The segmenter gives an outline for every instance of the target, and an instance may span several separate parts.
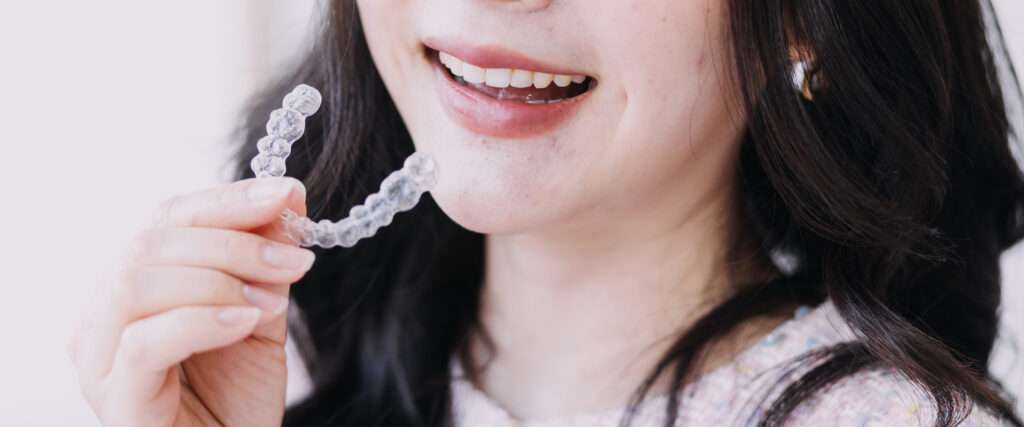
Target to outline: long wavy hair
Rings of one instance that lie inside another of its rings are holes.
[[[794,362],[809,367],[796,380],[785,383],[764,411],[750,415],[759,426],[781,426],[798,404],[836,381],[870,368],[892,368],[928,392],[937,410],[936,426],[952,426],[965,418],[975,403],[1021,427],[1009,398],[987,368],[997,333],[1001,297],[1000,254],[1024,237],[1024,178],[1015,157],[1007,103],[1022,98],[991,3],[985,0],[931,0],[866,2],[839,0],[731,0],[727,2],[735,81],[747,120],[736,170],[744,232],[763,260],[782,253],[794,262],[766,281],[736,284],[731,296],[682,333],[627,403],[635,410],[658,378],[668,375],[676,391],[692,380],[702,350],[731,332],[744,321],[787,305],[831,300],[859,339],[809,354]],[[298,310],[290,328],[313,379],[312,395],[287,410],[285,425],[433,426],[450,425],[450,362],[477,328],[485,238],[450,221],[427,194],[415,210],[398,216],[390,227],[352,249],[318,250],[318,263],[291,291]],[[306,81],[322,89],[326,100],[288,161],[289,173],[306,182],[311,217],[340,219],[413,151],[413,143],[372,61],[354,0],[334,0],[327,6],[320,39],[295,72],[261,94],[251,111],[234,165],[237,179],[252,177],[248,165],[267,114],[293,84]],[[812,62],[820,86],[809,103],[792,87],[793,47]],[[673,425],[683,397],[674,392],[667,406],[667,426]]]

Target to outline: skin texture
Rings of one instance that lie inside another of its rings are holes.
[[[420,151],[432,153],[444,172],[433,196],[444,211],[462,226],[488,235],[482,322],[493,338],[494,348],[473,342],[474,359],[494,358],[477,384],[517,417],[542,418],[622,405],[677,331],[719,299],[731,282],[725,251],[734,227],[734,172],[741,118],[731,114],[723,20],[720,0],[671,1],[571,0],[435,0],[359,0],[359,7],[374,60]],[[283,345],[286,333],[284,309],[288,287],[308,270],[311,253],[293,248],[292,256],[305,259],[293,268],[272,268],[259,258],[263,244],[286,241],[272,224],[285,206],[305,214],[304,191],[294,179],[245,181],[173,199],[161,208],[157,223],[141,235],[120,276],[107,281],[70,348],[86,397],[107,426],[236,425],[280,425],[286,380]],[[574,116],[556,128],[531,138],[501,139],[474,134],[448,117],[439,101],[434,72],[420,41],[425,37],[450,37],[477,44],[499,45],[556,66],[584,72],[599,82]],[[256,304],[241,291],[245,282],[279,297]],[[709,357],[708,368],[725,360],[746,341],[740,339]],[[262,201],[246,196],[250,186],[284,185]],[[217,320],[225,307],[240,307],[231,326]]]
[[[314,261],[311,251],[288,245],[276,218],[286,206],[304,215],[306,193],[300,182],[287,177],[243,181],[169,199],[159,208],[151,227],[139,234],[115,278],[103,281],[69,347],[85,397],[105,426],[279,425],[283,412],[286,381],[285,348],[288,285],[300,279]],[[275,264],[264,257],[269,246],[279,251]]]
[[[718,0],[637,2],[575,0],[543,2],[443,0],[423,2],[401,0],[358,1],[373,58],[419,149],[431,153],[445,169],[438,189],[433,193],[446,213],[462,225],[479,232],[500,234],[539,230],[564,231],[568,222],[587,229],[634,216],[637,206],[653,207],[684,202],[665,194],[695,194],[720,181],[724,164],[732,160],[740,121],[731,115],[727,103],[724,56],[723,13]],[[445,114],[437,96],[431,64],[423,54],[421,42],[426,37],[456,38],[474,44],[503,46],[551,64],[585,72],[600,82],[576,116],[563,126],[536,138],[505,140],[476,135],[458,126]]]
[[[476,343],[474,360],[494,359],[477,384],[514,415],[530,420],[622,405],[676,333],[728,289],[730,268],[723,259],[734,224],[734,175],[741,118],[734,114],[735,92],[728,80],[724,2],[718,0],[676,1],[566,0],[504,1],[441,0],[426,2],[399,0],[359,0],[361,16],[374,60],[419,150],[433,154],[444,172],[433,196],[443,210],[461,226],[487,235],[487,264],[481,319],[494,340],[493,350]],[[473,133],[450,118],[439,101],[433,67],[422,46],[422,39],[453,39],[476,45],[498,45],[560,68],[582,71],[600,82],[569,121],[539,136],[505,140]],[[732,353],[727,350],[709,364],[725,361]]]

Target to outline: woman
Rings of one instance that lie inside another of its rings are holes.
[[[985,15],[992,7],[984,0],[853,2],[838,0],[789,1],[451,0],[442,1],[340,0],[332,1],[322,37],[295,77],[269,92],[255,112],[236,165],[244,172],[267,113],[294,82],[309,82],[325,90],[325,105],[291,155],[290,179],[246,180],[168,201],[151,229],[143,233],[94,326],[81,334],[72,349],[90,402],[106,425],[351,426],[528,425],[1023,425],[987,367],[997,330],[1000,299],[999,255],[1024,236],[1024,180],[1010,150],[1008,121],[997,59],[1006,57],[998,29],[987,37]],[[285,207],[319,218],[339,219],[415,150],[432,153],[442,171],[438,188],[415,209],[353,250],[305,250],[287,246],[274,220]],[[295,310],[291,325],[314,383],[310,397],[284,411],[286,310],[289,289]]]

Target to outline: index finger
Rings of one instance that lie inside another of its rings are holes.
[[[153,223],[155,227],[191,227],[220,228],[238,230],[249,230],[261,227],[276,221],[283,209],[288,208],[303,216],[306,212],[305,189],[300,181],[289,177],[269,177],[267,178],[252,178],[185,195],[174,197],[161,204],[157,211]]]

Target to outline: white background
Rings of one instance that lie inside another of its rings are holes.
[[[169,1],[109,0],[13,0],[0,3],[0,147],[5,155],[0,170],[0,253],[2,281],[0,306],[0,426],[88,426],[98,424],[80,397],[63,346],[80,304],[116,254],[159,201],[171,195],[196,190],[224,180],[225,148],[244,98],[289,64],[291,48],[301,44],[311,20],[313,0],[185,0]],[[1015,364],[1006,350],[996,359],[997,369],[1019,395],[1024,390],[1024,255],[1019,247],[1005,258],[1006,321],[1021,348]],[[998,0],[1002,21],[1021,70],[1024,63],[1024,5],[1017,0]]]

